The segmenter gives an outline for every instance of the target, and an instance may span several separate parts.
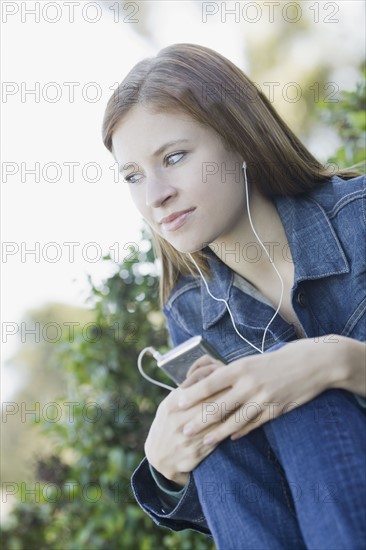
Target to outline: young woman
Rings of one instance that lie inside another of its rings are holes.
[[[362,549],[366,539],[365,502],[366,491],[365,384],[366,296],[365,281],[366,184],[363,177],[349,171],[333,173],[319,163],[289,129],[265,97],[237,66],[216,52],[200,45],[176,44],[162,49],[156,57],[142,60],[129,72],[107,104],[103,125],[103,142],[116,159],[138,210],[151,229],[155,252],[161,263],[161,303],[174,346],[199,333],[224,359],[226,364],[206,356],[194,363],[183,386],[174,390],[160,403],[145,444],[146,457],[133,474],[132,484],[137,501],[156,523],[178,531],[189,527],[211,536],[219,549]]]

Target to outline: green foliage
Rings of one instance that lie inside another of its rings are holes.
[[[1,478],[3,482],[11,480],[15,482],[29,482],[34,480],[34,464],[41,448],[43,454],[52,451],[53,445],[52,438],[44,438],[40,429],[40,419],[44,405],[51,403],[67,392],[67,382],[65,374],[57,359],[58,353],[58,330],[62,331],[66,327],[72,337],[72,327],[74,323],[84,326],[94,321],[95,313],[90,309],[57,303],[44,305],[36,310],[28,310],[23,317],[22,324],[25,328],[13,337],[17,339],[18,345],[15,352],[4,365],[3,380],[9,375],[14,376],[22,383],[8,405],[3,404],[4,415],[1,436],[2,451],[12,458],[9,460],[0,460]],[[7,407],[17,409],[16,414],[5,414]],[[26,405],[27,414],[22,413],[22,403]],[[51,405],[49,412],[51,417],[55,412]],[[26,335],[26,329],[34,333]]]
[[[327,124],[335,128],[343,144],[327,162],[333,163],[340,168],[347,168],[356,165],[358,170],[365,173],[366,117],[365,105],[366,101],[366,71],[363,71],[363,80],[358,83],[355,91],[349,92],[341,91],[341,101],[333,103],[327,103],[321,102],[319,105],[320,111],[320,115]]]
[[[143,233],[139,251],[133,250],[120,267],[115,264],[115,273],[98,288],[90,281],[90,299],[95,309],[95,324],[75,330],[75,339],[57,342],[57,364],[67,371],[68,395],[59,401],[63,414],[59,422],[42,421],[44,433],[51,436],[55,442],[52,455],[38,462],[37,473],[39,488],[36,497],[27,497],[20,492],[9,523],[3,530],[3,548],[7,550],[96,550],[127,549],[154,550],[162,547],[171,550],[207,550],[215,548],[212,541],[203,535],[190,530],[175,533],[156,525],[138,506],[131,492],[130,481],[131,474],[144,455],[143,446],[158,403],[167,395],[167,391],[146,381],[137,370],[137,355],[142,348],[151,345],[163,351],[169,347],[168,334],[158,304],[158,274],[148,238]],[[358,86],[356,92],[344,93],[342,102],[320,106],[320,115],[338,129],[343,145],[330,160],[342,168],[363,160],[365,133],[364,98],[365,84]],[[153,371],[154,363],[147,354],[144,358],[144,369],[163,382],[164,373]],[[103,261],[112,262],[109,256]]]
[[[130,486],[131,474],[144,455],[143,445],[158,404],[167,395],[167,391],[146,381],[137,370],[137,357],[140,350],[149,344],[163,351],[168,350],[168,334],[158,304],[158,278],[150,243],[143,234],[139,252],[133,249],[121,266],[116,266],[115,273],[98,288],[89,280],[91,288],[90,299],[94,304],[95,322],[75,330],[73,341],[65,338],[57,344],[57,364],[67,371],[68,395],[58,401],[63,414],[57,422],[41,420],[43,432],[55,442],[52,454],[38,462],[36,475],[38,485],[35,494],[26,496],[26,489],[35,489],[34,483],[19,491],[17,504],[12,514],[10,524],[3,529],[3,547],[8,550],[57,549],[67,550],[132,549],[150,550],[160,548],[178,550],[195,548],[202,550],[214,548],[210,539],[199,533],[189,530],[176,533],[156,525],[137,505]],[[156,378],[169,383],[162,372],[155,372],[153,360],[147,354],[144,358],[144,369]],[[103,261],[112,262],[111,257],[105,257]]]

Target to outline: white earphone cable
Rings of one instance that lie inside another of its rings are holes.
[[[160,355],[153,347],[149,346],[150,347],[146,347],[139,353],[137,362],[138,364],[138,368],[142,376],[153,384],[158,385],[166,389],[171,390],[169,391],[176,389],[173,387],[155,380],[149,376],[143,371],[142,364],[142,358],[145,353],[149,352],[153,355],[156,360],[159,360],[161,356]]]
[[[228,311],[234,328],[237,334],[245,341],[255,349],[261,353],[264,353],[264,345],[266,333],[269,327],[273,320],[276,316],[281,306],[282,302],[284,289],[284,285],[283,280],[275,265],[265,247],[254,228],[251,217],[249,203],[248,183],[247,179],[246,168],[246,163],[244,160],[242,167],[244,177],[246,194],[246,200],[248,216],[251,227],[256,237],[264,250],[277,274],[280,279],[281,283],[281,295],[279,304],[275,313],[272,317],[265,329],[263,336],[262,343],[262,348],[260,349],[249,341],[239,333],[237,329],[233,318],[232,313],[226,300],[221,298],[217,298],[213,296],[208,287],[207,282],[197,264],[191,255],[192,254],[188,254],[195,265],[201,276],[205,284],[207,291],[211,297],[215,300],[224,302]]]

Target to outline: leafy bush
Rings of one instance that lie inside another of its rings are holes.
[[[137,505],[130,486],[131,473],[144,455],[143,446],[154,414],[159,402],[167,395],[167,391],[146,381],[136,367],[139,350],[150,344],[163,351],[168,349],[168,336],[158,304],[158,280],[151,248],[145,252],[134,250],[109,279],[98,289],[89,277],[91,289],[90,299],[95,303],[95,323],[89,323],[89,330],[75,330],[73,341],[65,340],[58,343],[58,365],[67,370],[69,389],[68,395],[58,401],[63,413],[59,422],[42,422],[44,433],[54,440],[54,453],[38,462],[37,473],[39,488],[35,495],[25,495],[25,491],[19,491],[19,501],[12,514],[10,525],[3,530],[3,547],[10,550],[55,549],[69,550],[92,549],[134,549],[149,550],[157,548],[178,549],[213,549],[211,540],[189,529],[178,534],[157,526]],[[153,362],[145,355],[144,370],[154,369]],[[158,379],[168,382],[160,371],[151,373]],[[150,245],[143,234],[141,246],[147,249]],[[103,261],[112,262],[108,255]]]
[[[360,171],[365,172],[366,118],[365,104],[366,102],[366,71],[363,71],[363,80],[357,86],[355,91],[349,92],[343,91],[339,102],[328,104],[323,102],[319,104],[320,114],[321,118],[330,126],[335,128],[342,142],[342,146],[328,160],[329,163],[333,163],[340,168],[346,168],[357,164]]]

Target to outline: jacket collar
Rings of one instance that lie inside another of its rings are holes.
[[[294,289],[300,281],[321,278],[349,272],[350,268],[341,245],[322,206],[314,199],[307,195],[292,197],[277,196],[272,197],[283,224],[294,264]],[[207,255],[212,275],[211,279],[207,280],[210,291],[215,297],[224,299],[228,302],[235,273],[207,246],[204,251]],[[203,280],[201,278],[201,303],[203,326],[206,329],[217,321],[227,309],[224,302],[215,300],[208,294]]]

